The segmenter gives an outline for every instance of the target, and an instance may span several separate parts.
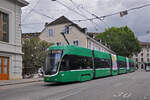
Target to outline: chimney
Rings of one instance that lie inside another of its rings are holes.
[[[45,24],[45,27],[47,27],[48,23],[47,21]]]
[[[87,34],[87,28],[84,28],[82,29],[85,34]]]

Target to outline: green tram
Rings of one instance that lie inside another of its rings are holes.
[[[118,68],[118,74],[123,74],[127,72],[127,67],[126,58],[121,56],[117,56],[117,60]]]
[[[52,46],[49,48],[48,49],[48,55],[46,61],[46,65],[44,68],[44,81],[47,82],[74,82],[79,81],[79,82],[91,80],[95,78],[103,77],[107,76],[116,75],[120,74],[127,73],[127,67],[126,58],[124,57],[118,56],[111,54],[94,50],[92,50],[85,48],[80,47],[72,45],[68,45],[64,46]],[[128,63],[130,61],[129,59]]]
[[[134,72],[136,69],[135,65],[134,60],[129,58],[129,68],[130,66],[129,72]]]

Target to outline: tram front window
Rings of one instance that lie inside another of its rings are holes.
[[[57,73],[59,64],[62,56],[62,51],[58,50],[60,51],[56,50],[58,51],[54,50],[56,51],[50,51],[50,53],[48,53],[46,61],[46,65],[44,69],[45,71],[45,75],[52,75]]]

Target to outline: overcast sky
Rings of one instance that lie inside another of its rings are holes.
[[[71,20],[85,19],[85,18],[68,9],[57,2],[49,0],[27,0],[30,4],[26,7],[23,8],[22,19],[22,27],[23,33],[34,32],[41,32],[44,27],[44,23],[47,22],[52,22],[54,18],[55,19],[63,15],[67,17]],[[103,32],[106,28],[114,26],[117,27],[124,26],[126,25],[131,28],[134,32],[137,38],[142,41],[150,41],[150,32],[148,34],[147,31],[150,31],[150,10],[150,6],[148,7],[147,7],[136,10],[129,12],[127,16],[122,17],[118,14],[104,19],[104,23],[98,20],[93,20],[93,22],[89,21],[80,22],[76,22],[79,26],[83,27],[87,27],[89,32]],[[58,0],[63,3],[68,7],[77,11],[88,18],[94,17],[88,13],[86,12],[88,11],[83,10],[82,7],[92,13],[98,16],[101,16],[113,13],[120,11],[150,3],[150,0],[72,0],[75,4],[71,2],[70,1],[70,0]],[[53,18],[53,19],[41,15],[41,13]]]

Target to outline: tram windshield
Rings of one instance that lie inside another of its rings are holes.
[[[50,51],[47,56],[46,63],[46,65],[44,69],[45,73],[45,75],[52,75],[57,73],[59,65],[62,55],[62,50],[53,50],[55,51]]]

